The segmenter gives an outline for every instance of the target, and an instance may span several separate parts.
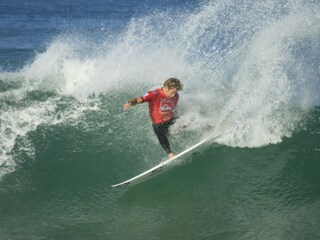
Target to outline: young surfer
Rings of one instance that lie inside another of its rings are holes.
[[[168,78],[164,83],[163,87],[148,92],[141,97],[135,98],[129,101],[124,104],[124,111],[135,105],[140,104],[144,102],[148,102],[149,106],[149,114],[153,124],[153,129],[161,145],[166,152],[169,158],[173,158],[174,154],[171,149],[170,144],[168,140],[168,135],[169,127],[175,123],[175,108],[177,104],[179,99],[179,95],[177,92],[182,90],[183,86],[179,79],[173,78]]]

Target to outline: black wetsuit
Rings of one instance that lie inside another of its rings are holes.
[[[153,124],[153,128],[154,132],[158,138],[159,141],[161,145],[166,152],[168,154],[172,153],[170,146],[170,144],[168,138],[169,131],[169,127],[175,123],[175,119],[173,118],[169,120],[169,121],[157,124]]]

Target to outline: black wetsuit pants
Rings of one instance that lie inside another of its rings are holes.
[[[153,124],[153,128],[154,132],[158,138],[159,141],[161,145],[166,152],[168,154],[172,152],[170,146],[169,140],[168,139],[169,127],[175,123],[175,119],[171,118],[169,121],[157,124]]]

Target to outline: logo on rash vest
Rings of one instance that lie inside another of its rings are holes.
[[[159,112],[161,113],[165,113],[172,112],[174,108],[174,104],[173,101],[167,100],[161,100],[160,103],[160,107]]]

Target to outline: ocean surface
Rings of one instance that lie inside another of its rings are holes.
[[[181,0],[108,0],[84,1],[0,0],[0,240],[92,240],[157,239],[276,240],[320,240],[320,2],[316,0],[205,0],[201,1]],[[125,102],[161,85],[169,77],[178,77],[184,84],[178,108],[179,119],[171,129],[170,139],[173,150],[177,153],[212,135],[214,127],[224,126],[225,130],[222,135],[178,161],[173,168],[141,184],[121,189],[112,189],[112,185],[137,175],[165,159],[165,154],[153,133],[146,103],[124,111],[122,107]]]

